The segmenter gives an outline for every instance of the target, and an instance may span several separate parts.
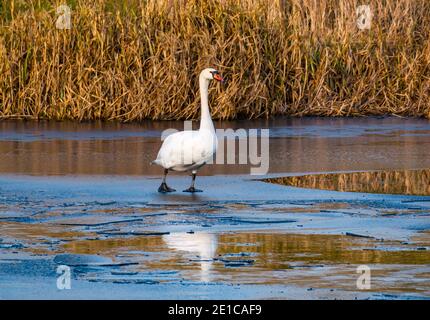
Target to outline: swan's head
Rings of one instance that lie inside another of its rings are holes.
[[[216,69],[212,68],[206,68],[201,72],[200,77],[202,77],[206,80],[214,80],[218,81],[222,83],[224,82],[224,80],[220,74]]]

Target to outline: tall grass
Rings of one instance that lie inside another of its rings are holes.
[[[355,9],[362,2],[351,0],[145,0],[75,0],[71,1],[31,0],[3,0],[0,4],[0,117],[91,120],[96,119],[128,121],[146,119],[189,119],[199,117],[198,73],[206,66],[216,66],[228,80],[225,86],[214,85],[211,89],[212,115],[219,119],[268,117],[272,115],[319,116],[383,115],[387,114],[430,117],[430,1],[424,0],[370,1],[373,17],[370,31],[357,28]],[[56,30],[56,7],[65,2],[72,8],[72,30]]]

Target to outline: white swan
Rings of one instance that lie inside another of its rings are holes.
[[[199,84],[201,99],[201,114],[200,127],[198,131],[189,130],[175,133],[168,136],[164,141],[157,155],[157,159],[151,162],[164,167],[164,175],[163,180],[158,190],[161,193],[177,191],[167,186],[166,179],[169,170],[178,171],[192,171],[192,182],[190,187],[183,192],[201,192],[202,190],[196,189],[194,186],[197,170],[210,160],[216,151],[218,142],[209,109],[208,100],[208,88],[210,81],[214,79],[221,82],[224,81],[217,70],[211,68],[207,68],[200,73],[199,80]]]

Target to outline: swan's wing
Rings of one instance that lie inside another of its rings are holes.
[[[166,168],[168,168],[181,165],[186,166],[206,161],[208,157],[211,157],[213,153],[212,141],[206,141],[209,139],[197,131],[184,131],[176,133],[169,136],[165,139],[156,159],[154,162]]]

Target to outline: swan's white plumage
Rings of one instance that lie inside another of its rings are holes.
[[[208,88],[210,80],[214,79],[214,75],[218,73],[215,69],[207,68],[200,73],[199,81],[201,100],[201,114],[200,129],[196,131],[189,130],[175,133],[168,136],[164,141],[155,160],[152,162],[166,169],[177,171],[186,171],[190,170],[195,171],[210,160],[216,151],[217,147],[217,138],[210,114],[208,102]],[[216,80],[222,81],[222,79],[218,74]]]
[[[217,139],[215,134],[208,130],[201,130],[197,131],[183,131],[172,134],[167,137],[159,151],[157,158],[154,162],[164,168],[176,171],[184,171],[197,169],[213,158],[213,154],[216,152],[217,144]]]

